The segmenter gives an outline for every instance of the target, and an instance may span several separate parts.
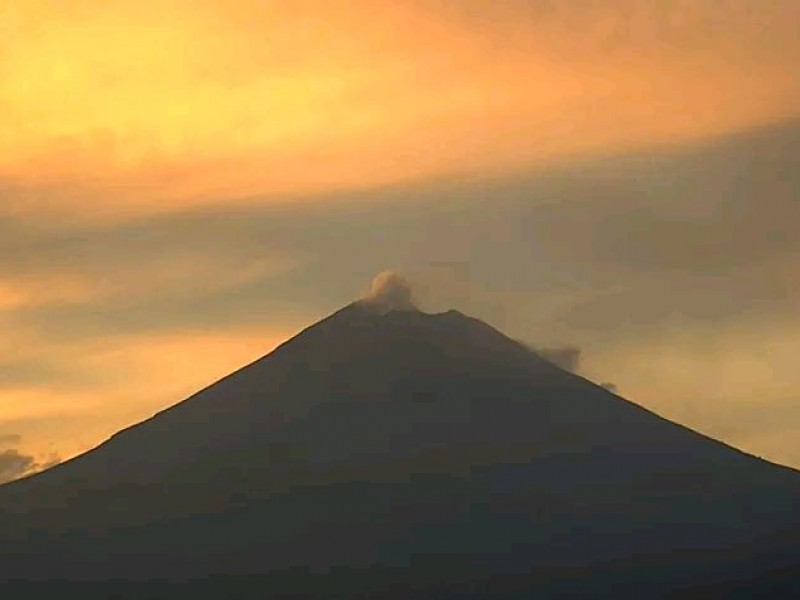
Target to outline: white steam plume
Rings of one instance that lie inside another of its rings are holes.
[[[409,282],[403,277],[392,271],[383,271],[374,277],[371,283],[369,292],[362,298],[361,302],[377,311],[382,315],[392,311],[416,311],[417,309],[414,303],[412,291]]]

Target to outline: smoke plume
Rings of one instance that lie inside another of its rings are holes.
[[[362,298],[362,302],[382,314],[394,311],[413,311],[417,310],[413,300],[413,296],[409,282],[403,277],[392,271],[383,271],[374,277],[371,283],[369,292]]]
[[[580,348],[573,346],[564,346],[553,348],[534,348],[535,352],[544,359],[567,371],[576,372],[579,370],[580,366],[582,351]]]
[[[539,348],[528,346],[530,349],[541,357],[562,369],[578,374],[581,372],[581,365],[583,353],[582,349],[576,346],[571,346],[549,347]],[[612,382],[603,382],[598,385],[615,394],[619,392],[618,386]]]

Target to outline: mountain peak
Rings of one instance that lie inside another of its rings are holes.
[[[686,577],[709,572],[702,552],[730,550],[750,561],[754,541],[797,524],[796,505],[800,484],[796,472],[779,469],[663,419],[575,375],[558,368],[484,322],[453,310],[429,314],[415,309],[410,287],[401,276],[389,272],[378,275],[369,295],[320,320],[267,355],[144,422],[124,430],[94,450],[45,473],[0,488],[0,542],[15,549],[0,565],[0,583],[16,578],[207,580],[210,574],[259,576],[262,582],[293,570],[306,579],[313,573],[343,572],[350,591],[366,584],[365,564],[381,573],[400,563],[403,580],[440,574],[456,559],[483,566],[487,573],[539,573],[570,568],[592,576],[592,586],[605,584],[618,573],[640,573],[638,557],[665,557],[661,563],[646,563],[643,578],[657,572],[683,586]],[[442,558],[441,566],[415,562],[419,556]],[[471,567],[453,575],[460,582],[472,577]],[[524,584],[539,590],[540,580]],[[611,575],[601,569],[616,563]]]

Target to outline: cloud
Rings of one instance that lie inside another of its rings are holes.
[[[1,422],[24,435],[26,450],[38,454],[51,443],[65,456],[95,444],[117,429],[185,397],[200,385],[270,348],[271,340],[311,322],[348,302],[366,279],[386,265],[394,265],[417,284],[427,265],[466,262],[470,282],[453,286],[445,309],[455,307],[509,331],[531,331],[550,348],[567,339],[587,351],[580,355],[581,374],[602,383],[610,374],[630,398],[704,431],[722,418],[714,405],[723,405],[746,420],[746,396],[772,406],[800,384],[782,347],[796,347],[799,237],[791,233],[798,220],[798,122],[783,122],[772,127],[653,152],[611,155],[516,177],[419,182],[359,193],[330,192],[312,202],[274,203],[267,196],[235,202],[224,196],[214,207],[93,223],[48,219],[42,213],[0,217],[0,280],[7,286],[51,294],[47,302],[34,302],[33,293],[0,311],[0,380],[3,386]],[[74,280],[88,284],[88,297],[69,298],[54,291]],[[710,387],[703,367],[713,363],[718,384]]]
[[[56,453],[51,453],[43,459],[42,458],[43,462],[38,463],[36,467],[37,472],[45,471],[58,465],[63,461],[61,457]]]
[[[0,450],[0,484],[53,467],[61,462],[60,457],[52,452],[40,462],[34,455],[26,454],[15,448]],[[23,439],[19,434],[2,434],[0,438],[0,447],[19,444]]]
[[[383,271],[373,278],[368,292],[362,300],[362,302],[383,314],[392,311],[412,311],[417,310],[412,298],[412,291],[409,282],[397,273],[390,271]]]
[[[164,3],[145,0],[132,5],[118,0],[67,11],[45,0],[28,0],[3,13],[9,24],[1,41],[0,103],[7,123],[0,138],[0,178],[16,191],[4,198],[4,211],[57,213],[64,219],[120,219],[220,204],[235,196],[254,203],[291,203],[327,190],[361,190],[452,175],[520,172],[578,154],[689,141],[795,115],[800,89],[795,67],[800,44],[790,24],[796,22],[797,4],[790,0],[764,0],[756,12],[743,0],[727,0],[724,11],[708,0],[672,3],[626,0],[588,3],[511,1],[481,3],[374,0],[333,7],[330,2],[304,0],[301,7],[245,0]],[[50,100],[65,88],[71,92],[54,111]]]
[[[35,467],[36,463],[34,456],[20,454],[18,450],[13,449],[0,452],[0,483],[4,483],[18,478],[30,472]]]
[[[258,342],[235,342],[245,332],[283,331],[283,324],[304,325],[347,303],[364,280],[389,263],[418,281],[417,271],[444,262],[468,263],[470,285],[451,293],[452,305],[510,331],[533,331],[556,348],[559,340],[573,340],[576,347],[599,349],[580,357],[580,368],[598,382],[611,375],[633,397],[647,402],[646,385],[631,381],[630,370],[641,362],[635,347],[647,347],[647,353],[662,352],[645,341],[686,315],[722,326],[746,317],[778,322],[797,306],[798,290],[790,268],[800,246],[789,230],[798,220],[794,176],[800,127],[789,124],[655,154],[616,156],[521,178],[398,186],[351,197],[336,193],[317,203],[288,206],[241,204],[92,225],[24,218],[0,220],[0,280],[15,284],[39,280],[44,291],[51,276],[54,288],[73,277],[88,283],[94,295],[79,301],[20,304],[0,312],[0,380],[5,396],[1,417],[48,415],[53,424],[35,426],[52,438],[63,455],[71,455],[74,436],[91,446],[114,429],[182,398],[182,392],[244,359],[241,348],[258,355]],[[165,370],[180,355],[188,364],[171,382],[167,371],[152,379],[146,359],[148,345]],[[32,428],[20,429],[35,448],[46,447],[48,437]],[[149,384],[129,395],[123,392],[135,371]],[[675,227],[676,220],[697,226],[696,236],[681,237],[691,226]],[[702,397],[700,381],[680,393]],[[200,343],[232,333],[230,344]],[[701,324],[676,322],[690,336]],[[90,412],[99,410],[107,416],[105,425]],[[703,242],[726,251],[705,252]],[[201,358],[218,354],[219,363]],[[273,271],[270,257],[280,258]]]
[[[222,249],[208,246],[198,239],[183,239],[180,244],[153,231],[144,238],[128,238],[125,231],[112,228],[108,230],[57,232],[51,237],[44,236],[39,240],[27,240],[26,255],[20,256],[10,252],[0,260],[0,312],[34,307],[78,307],[104,302],[115,301],[121,305],[152,296],[176,298],[244,286],[272,277],[295,267],[299,258],[261,248],[261,254],[249,253],[244,243]],[[6,245],[12,252],[13,242]]]
[[[532,348],[535,353],[541,357],[562,369],[576,374],[581,373],[581,369],[583,356],[583,352],[581,348],[574,346],[562,346],[558,347]],[[598,385],[613,393],[617,393],[619,389],[615,383],[609,382],[598,383]]]

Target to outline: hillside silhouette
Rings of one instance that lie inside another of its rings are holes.
[[[0,580],[43,597],[72,588],[86,597],[157,598],[169,587],[169,597],[514,598],[543,597],[694,597],[768,589],[791,596],[800,534],[800,474],[744,453],[667,420],[549,362],[484,323],[455,311],[428,315],[403,302],[401,310],[378,311],[365,302],[355,302],[310,327],[273,352],[146,421],[118,433],[96,449],[38,475],[0,487],[0,540],[9,551],[0,563]]]

